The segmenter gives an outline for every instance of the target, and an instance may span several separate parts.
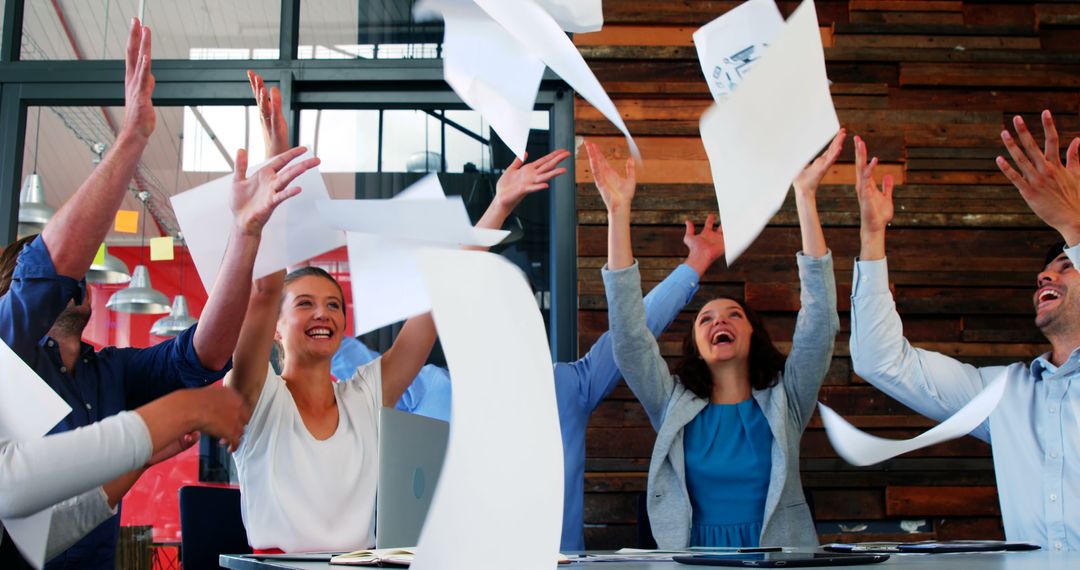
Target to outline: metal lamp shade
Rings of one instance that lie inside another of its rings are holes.
[[[86,274],[86,279],[88,283],[99,284],[115,284],[126,283],[132,280],[127,266],[118,258],[106,252],[103,262],[99,264],[92,264]]]
[[[41,177],[35,173],[26,177],[21,188],[18,218],[18,236],[23,237],[41,232],[56,211],[45,202],[43,187]]]
[[[170,315],[162,318],[155,322],[150,331],[154,335],[162,337],[173,337],[177,336],[192,326],[197,323],[197,319],[190,316],[188,306],[186,299],[182,294],[178,294],[174,298]]]
[[[170,306],[168,298],[162,293],[152,288],[147,267],[143,265],[137,265],[133,273],[129,286],[113,294],[105,305],[110,309],[117,312],[141,314],[165,314],[170,312]]]

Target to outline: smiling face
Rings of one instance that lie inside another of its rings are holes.
[[[749,355],[753,328],[744,310],[739,303],[731,299],[720,298],[711,301],[702,307],[695,320],[694,337],[697,350],[701,358],[708,365],[734,360],[746,361]]]
[[[1080,274],[1063,252],[1047,265],[1037,278],[1038,287],[1033,297],[1033,303],[1036,311],[1035,324],[1048,336],[1073,332],[1080,322]]]
[[[331,358],[339,347],[345,326],[344,300],[336,283],[325,277],[311,275],[298,278],[286,285],[277,327],[277,334],[285,348],[286,361],[297,357],[301,360]]]

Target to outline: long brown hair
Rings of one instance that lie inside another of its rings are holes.
[[[720,297],[716,299],[729,299],[738,304],[745,314],[752,328],[748,358],[750,382],[753,389],[762,390],[776,385],[785,362],[785,357],[774,345],[759,315],[740,300],[728,297]],[[696,317],[695,322],[683,340],[681,361],[676,365],[675,372],[680,382],[700,398],[707,399],[711,396],[713,379],[710,370],[700,355],[695,339]]]
[[[6,294],[9,289],[17,263],[18,257],[23,248],[36,238],[39,234],[34,234],[22,238],[5,247],[0,255],[0,295]]]

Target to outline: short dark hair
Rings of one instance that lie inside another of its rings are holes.
[[[21,238],[6,247],[5,247],[0,255],[0,295],[6,294],[9,289],[17,263],[18,257],[24,247],[38,237],[38,233]]]
[[[740,306],[752,327],[749,356],[749,372],[751,385],[754,390],[763,390],[776,385],[785,362],[785,357],[774,345],[759,315],[748,307],[743,301],[729,297],[720,297],[716,299],[730,299]],[[682,359],[676,366],[675,372],[680,382],[700,398],[709,399],[712,391],[712,376],[708,367],[700,356],[695,339],[696,317],[695,323],[684,338],[682,348]]]
[[[283,285],[287,288],[290,284],[304,277],[317,277],[327,279],[335,285],[339,292],[342,302],[342,310],[343,314],[348,313],[345,309],[345,296],[342,288],[335,278],[328,272],[321,268],[314,266],[305,266],[290,272],[285,276]],[[282,303],[284,300],[284,292],[283,290]]]
[[[1043,265],[1043,269],[1047,266],[1063,253],[1067,245],[1064,241],[1058,241],[1050,246],[1047,250]]]

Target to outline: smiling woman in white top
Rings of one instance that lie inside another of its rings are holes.
[[[256,281],[234,356],[234,369],[226,379],[254,408],[240,447],[234,454],[240,479],[242,511],[250,545],[258,551],[285,551],[354,550],[374,545],[374,514],[378,467],[377,411],[382,406],[394,406],[426,361],[435,340],[435,328],[430,313],[407,320],[392,346],[382,357],[357,368],[350,379],[336,384],[330,366],[347,326],[343,291],[330,274],[313,267],[305,267],[287,275],[281,272]],[[498,181],[496,197],[476,227],[499,229],[511,211],[527,194],[547,188],[546,181],[566,171],[555,166],[570,154],[558,150],[526,166],[517,160]],[[260,110],[266,147],[271,155],[288,146],[288,133],[281,110],[280,92],[266,88],[260,76],[248,73]],[[279,341],[284,359],[281,375],[276,375],[268,364],[274,340]]]

